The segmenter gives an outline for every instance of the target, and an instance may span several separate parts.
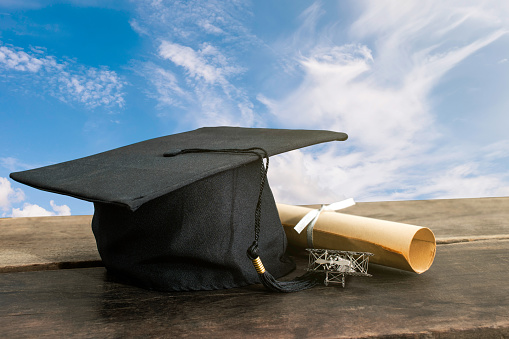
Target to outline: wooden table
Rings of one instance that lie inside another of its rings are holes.
[[[196,292],[163,293],[145,290],[115,282],[101,265],[90,227],[91,216],[0,219],[0,337],[11,338],[42,337],[132,337],[283,338],[365,338],[369,337],[444,338],[509,337],[509,198],[468,199],[361,203],[342,212],[431,227],[437,238],[437,256],[430,270],[421,275],[373,265],[369,269],[373,277],[348,277],[346,288],[322,286],[294,294],[275,294],[266,292],[260,285],[228,290]],[[293,275],[303,274],[306,258],[297,256],[298,269]]]

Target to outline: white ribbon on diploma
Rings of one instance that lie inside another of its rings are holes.
[[[294,228],[295,231],[300,234],[305,228],[309,226],[309,229],[313,230],[312,229],[322,211],[335,211],[339,210],[355,205],[355,202],[353,198],[349,198],[344,200],[327,205],[322,205],[320,209],[314,209],[307,213],[297,224]]]

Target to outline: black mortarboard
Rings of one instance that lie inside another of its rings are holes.
[[[237,287],[257,283],[259,278],[245,252],[255,237],[255,213],[261,211],[259,232],[258,247],[267,268],[276,277],[281,277],[294,269],[294,263],[285,256],[286,240],[270,188],[260,189],[260,158],[324,142],[346,140],[347,134],[327,131],[262,129],[229,127],[210,127],[173,135],[152,139],[80,159],[21,172],[11,173],[11,178],[39,189],[62,194],[93,202],[95,209],[92,225],[99,252],[107,269],[143,287],[161,290],[205,290]]]

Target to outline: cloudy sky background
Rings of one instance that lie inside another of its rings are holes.
[[[189,130],[202,126],[231,125],[251,127],[326,129],[349,133],[349,141],[312,147],[272,158],[268,176],[277,201],[289,203],[327,203],[351,196],[358,201],[458,198],[509,195],[509,111],[509,2],[495,1],[288,1],[80,1],[0,0],[0,216],[93,214],[93,204],[33,189],[10,180],[9,173],[74,159],[151,138]]]

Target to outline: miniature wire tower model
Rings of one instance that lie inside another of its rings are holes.
[[[327,287],[329,283],[341,283],[343,288],[345,285],[345,275],[358,276],[366,276],[370,277],[371,275],[367,273],[368,269],[369,257],[374,254],[367,252],[357,252],[321,249],[309,249],[308,247],[309,257],[308,271],[319,272],[325,272],[325,278],[324,283]]]

